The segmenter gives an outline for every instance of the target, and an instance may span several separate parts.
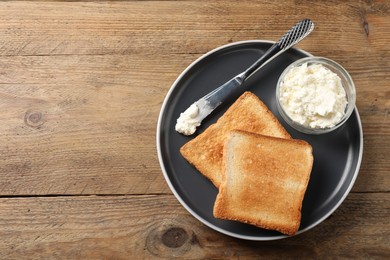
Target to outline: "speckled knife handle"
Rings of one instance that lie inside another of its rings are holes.
[[[244,72],[243,76],[245,80],[255,73],[256,71],[279,55],[293,46],[298,43],[313,31],[314,27],[314,23],[308,19],[302,19],[280,38],[280,40],[271,46],[261,57]]]

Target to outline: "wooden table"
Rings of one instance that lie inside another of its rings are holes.
[[[73,2],[51,1],[8,1],[0,3],[0,226],[0,259],[121,259],[190,258],[312,258],[390,258],[390,86],[390,1],[298,1],[236,1],[97,1]],[[364,135],[364,154],[360,172],[352,191],[342,205],[326,220],[314,229],[292,238],[269,242],[244,241],[221,234],[200,223],[181,206],[166,184],[158,162],[155,137],[158,114],[165,96],[177,76],[195,59],[218,46],[237,41],[255,39],[277,40],[290,26],[304,17],[312,18],[317,26],[310,39],[300,43],[299,47],[315,55],[328,57],[342,64],[349,71],[355,82],[357,90],[357,106],[362,120]]]

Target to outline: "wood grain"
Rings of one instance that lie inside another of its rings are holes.
[[[75,57],[66,56],[60,59],[49,56],[40,56],[35,59],[22,57],[7,58],[10,71],[25,78],[9,77],[22,83],[7,83],[0,85],[1,108],[3,112],[2,117],[8,123],[0,125],[2,149],[9,156],[0,166],[1,172],[15,174],[3,176],[0,182],[1,193],[6,195],[47,194],[109,194],[113,192],[118,194],[133,193],[160,193],[166,191],[158,163],[155,145],[155,131],[158,113],[163,97],[158,95],[163,87],[158,85],[158,79],[164,77],[164,69],[160,68],[161,72],[154,71],[155,79],[142,83],[142,77],[148,77],[150,72],[134,71],[128,62],[129,56],[102,56],[98,58],[89,56]],[[26,63],[25,68],[18,67],[19,62]],[[137,63],[146,70],[147,66]],[[151,62],[144,59],[144,65]],[[134,186],[134,182],[143,184]],[[41,75],[34,73],[40,71]]]
[[[390,254],[389,209],[390,182],[388,176],[390,169],[390,87],[390,1],[312,1],[304,0],[272,1],[222,1],[0,1],[0,253],[0,259],[128,259],[132,256],[143,259],[164,258],[211,259],[290,258],[388,258]],[[301,235],[285,240],[259,243],[234,239],[213,231],[187,213],[173,196],[164,180],[158,161],[155,140],[158,114],[164,98],[175,79],[191,62],[212,49],[232,42],[255,39],[276,40],[292,25],[303,17],[312,18],[317,28],[299,47],[317,56],[325,56],[338,62],[350,72],[357,88],[357,106],[363,126],[364,138],[364,151],[362,165],[352,192],[338,210],[321,225]]]
[[[285,257],[326,258],[331,255],[335,258],[353,258],[358,255],[364,258],[382,258],[390,255],[389,229],[390,225],[386,218],[390,215],[389,196],[382,194],[351,194],[340,208],[334,214],[315,229],[288,239],[260,243],[230,238],[207,227],[188,214],[177,202],[173,195],[103,196],[60,197],[42,198],[10,198],[0,200],[0,237],[0,258],[5,259],[35,258],[48,259],[56,258],[79,259],[91,258],[128,259],[130,255],[137,256],[137,259],[148,259],[157,257],[168,258],[202,259],[217,258],[229,259],[238,258],[276,258]]]

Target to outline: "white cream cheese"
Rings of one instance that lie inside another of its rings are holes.
[[[176,131],[185,135],[189,135],[193,134],[196,130],[197,127],[200,126],[201,122],[198,117],[199,113],[199,109],[197,105],[194,103],[186,110],[182,113],[181,113],[179,119],[178,117],[177,122],[175,128]]]
[[[305,63],[300,66],[292,68],[285,76],[279,88],[279,97],[280,103],[287,114],[292,120],[307,127],[316,128],[325,128],[332,127],[340,121],[344,115],[347,102],[346,94],[339,76],[327,68],[320,64],[309,65]]]

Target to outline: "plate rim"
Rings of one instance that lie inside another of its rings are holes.
[[[164,178],[171,191],[183,207],[195,218],[210,228],[223,234],[240,239],[255,241],[269,241],[292,237],[299,235],[313,228],[324,221],[326,219],[341,205],[349,194],[356,180],[360,170],[363,154],[363,130],[361,121],[356,104],[354,110],[358,122],[360,139],[358,160],[356,165],[356,169],[353,175],[348,187],[340,199],[329,212],[310,225],[299,231],[294,236],[280,235],[271,237],[249,236],[243,235],[228,231],[211,223],[199,215],[188,205],[185,202],[177,192],[169,177],[163,161],[161,150],[161,130],[162,118],[173,91],[176,89],[177,85],[188,72],[190,70],[198,63],[210,55],[223,49],[244,44],[265,43],[273,44],[275,41],[263,40],[245,40],[234,42],[219,46],[205,53],[190,63],[179,75],[171,85],[165,97],[160,110],[157,123],[156,136],[156,145],[158,158],[161,170],[162,170]],[[312,54],[299,48],[294,47],[294,49],[308,56],[315,56]]]

